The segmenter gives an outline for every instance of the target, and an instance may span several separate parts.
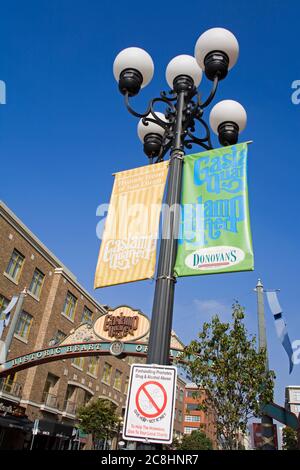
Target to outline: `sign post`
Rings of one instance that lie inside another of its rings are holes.
[[[38,434],[39,430],[39,419],[35,419],[34,426],[32,430],[32,437],[30,449],[31,451],[33,448],[34,440],[36,435]]]
[[[176,367],[170,366],[132,364],[131,371],[123,431],[123,439],[137,441],[147,443],[163,443],[168,444],[172,442],[173,434],[174,415],[177,371]]]

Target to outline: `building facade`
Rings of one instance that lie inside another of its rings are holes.
[[[127,356],[122,359],[111,355],[105,356],[77,357],[73,359],[64,359],[21,370],[0,380],[0,449],[27,448],[64,449],[88,447],[88,438],[76,432],[76,412],[79,406],[87,403],[94,398],[106,398],[116,405],[118,414],[121,418],[125,408],[131,363],[145,362],[145,357],[141,358]],[[0,315],[12,298],[26,288],[27,292],[7,359],[18,357],[60,343],[81,324],[91,324],[99,317],[108,313],[108,307],[100,304],[79,284],[75,277],[10,210],[5,204],[0,203]],[[184,380],[178,379],[174,433],[178,438],[183,432],[184,400]],[[33,423],[38,419],[38,434],[33,438],[32,431]],[[1,340],[5,340],[8,328],[4,328]],[[114,443],[99,443],[100,447],[104,445],[114,445]]]
[[[295,413],[299,418],[300,412],[300,385],[290,385],[285,388],[285,408],[289,411]]]
[[[205,391],[197,386],[198,385],[192,383],[188,383],[185,387],[184,394],[184,424],[183,422],[184,430],[184,434],[191,434],[192,431],[199,430],[203,431],[211,440],[213,444],[214,448],[216,448],[216,441],[214,421],[214,413],[211,411],[205,412],[199,407],[205,399]]]

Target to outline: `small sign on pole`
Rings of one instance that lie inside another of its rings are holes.
[[[144,365],[138,364],[132,364],[131,370],[123,431],[123,439],[130,440],[153,443],[172,443],[174,417],[177,370],[175,366]]]
[[[35,419],[34,426],[32,432],[33,435],[37,435],[39,430],[39,419]]]
[[[30,450],[34,449],[33,448],[35,437],[38,434],[39,430],[39,419],[35,419],[34,424],[32,431],[32,437],[30,446]]]

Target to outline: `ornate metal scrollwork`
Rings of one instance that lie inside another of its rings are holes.
[[[132,108],[129,102],[129,94],[125,93],[125,105],[127,109],[132,115],[141,119],[144,125],[152,122],[164,129],[160,154],[155,158],[149,158],[150,163],[156,163],[163,160],[169,149],[171,149],[174,135],[174,126],[176,119],[177,111],[176,107],[177,95],[174,90],[160,92],[160,97],[154,98],[150,101],[146,110],[144,113],[139,113]],[[219,80],[217,76],[213,82],[212,89],[207,99],[203,102],[199,93],[196,89],[188,95],[186,100],[183,114],[182,133],[182,146],[191,149],[193,144],[199,145],[207,151],[213,148],[211,140],[210,130],[203,118],[204,110],[212,101],[217,91]],[[165,115],[166,121],[162,120],[157,114],[154,108],[157,103],[163,103],[166,107],[163,114]],[[195,135],[196,131],[196,123],[200,123],[204,131],[204,135],[199,137]]]

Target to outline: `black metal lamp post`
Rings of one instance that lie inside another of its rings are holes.
[[[195,56],[181,55],[174,58],[168,65],[166,71],[166,78],[171,90],[167,92],[161,92],[159,97],[152,99],[144,113],[135,112],[129,103],[130,98],[138,94],[139,90],[150,82],[154,71],[154,66],[150,55],[142,49],[131,47],[120,52],[114,62],[114,75],[119,84],[119,90],[124,96],[126,106],[129,112],[140,119],[138,126],[138,134],[144,145],[144,151],[151,163],[161,162],[170,149],[170,164],[166,200],[166,204],[174,210],[169,211],[169,216],[164,220],[152,314],[147,363],[169,365],[169,357],[175,286],[174,267],[177,248],[177,239],[179,224],[182,173],[185,148],[191,149],[194,143],[207,150],[212,149],[210,130],[203,118],[204,111],[214,98],[219,82],[225,78],[228,72],[234,65],[238,57],[239,47],[235,36],[229,31],[222,28],[213,28],[201,35],[196,43]],[[218,136],[221,146],[237,144],[239,132],[245,128],[247,116],[244,109],[237,101],[225,100],[214,106],[210,113],[210,126]],[[212,83],[211,93],[204,102],[197,89],[201,81],[203,72]],[[165,104],[165,113],[160,113],[154,110],[156,103]],[[201,124],[203,135],[196,136],[196,122]]]

